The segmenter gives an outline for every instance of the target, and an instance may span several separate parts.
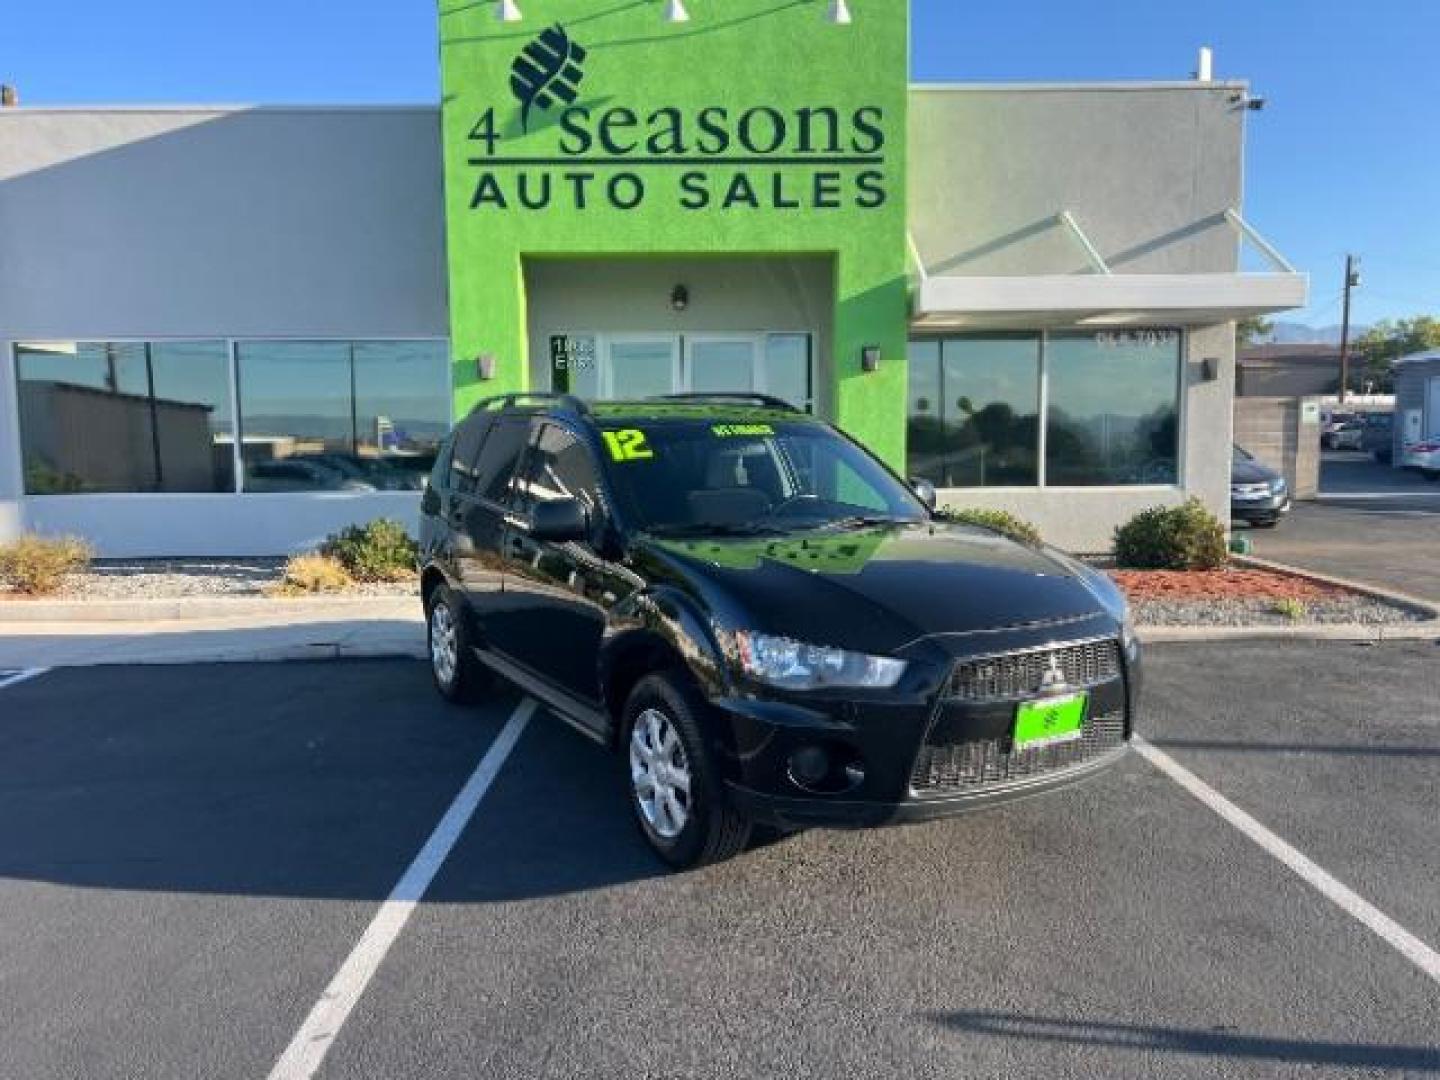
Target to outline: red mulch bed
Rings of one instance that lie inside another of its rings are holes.
[[[1278,599],[1293,598],[1303,600],[1321,599],[1344,595],[1344,590],[1305,579],[1258,569],[1232,568],[1212,571],[1110,571],[1111,575],[1130,599]]]

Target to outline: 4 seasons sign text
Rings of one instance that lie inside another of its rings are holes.
[[[845,108],[821,104],[784,109],[768,105],[632,108],[622,105],[591,106],[578,101],[588,52],[557,26],[544,32],[521,51],[512,68],[510,86],[518,104],[518,134],[539,133],[538,113],[551,114],[543,131],[551,143],[546,152],[512,152],[504,110],[487,108],[471,127],[469,164],[476,170],[470,208],[476,211],[540,211],[557,208],[581,210],[602,207],[631,212],[661,198],[687,211],[718,211],[879,209],[888,201],[885,166],[887,136],[884,109],[876,105]]]

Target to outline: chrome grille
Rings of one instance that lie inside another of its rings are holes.
[[[1087,719],[1080,739],[1012,752],[1010,738],[965,741],[948,745],[924,744],[912,772],[911,788],[919,795],[943,795],[963,793],[983,787],[1059,771],[1082,764],[1122,745],[1125,739],[1125,719],[1122,711]]]
[[[1002,700],[1031,696],[1041,689],[1044,676],[1053,666],[1062,673],[1066,687],[1085,688],[1114,679],[1119,675],[1119,644],[1113,640],[1100,640],[1020,653],[1015,653],[959,662],[952,671],[945,695],[946,699],[971,702]]]

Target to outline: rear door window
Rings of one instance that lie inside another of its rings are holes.
[[[455,435],[446,438],[437,451],[436,459],[429,475],[428,485],[431,489],[439,491],[447,488],[451,464],[451,456],[455,443]]]
[[[516,467],[526,446],[529,429],[528,421],[521,417],[508,417],[497,421],[485,439],[474,467],[472,479],[474,495],[501,506],[507,502]]]
[[[456,492],[471,493],[474,489],[475,464],[486,435],[493,423],[493,416],[481,414],[471,417],[462,423],[455,433],[450,461],[450,485]]]

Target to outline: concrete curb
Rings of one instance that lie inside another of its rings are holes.
[[[1322,573],[1251,555],[1233,557],[1235,562],[1245,565],[1340,588],[1370,597],[1422,616],[1429,620],[1440,620],[1440,607],[1428,600],[1408,594],[1386,589],[1364,582]]]
[[[42,623],[141,623],[210,620],[261,621],[273,624],[362,618],[377,612],[394,612],[406,607],[418,615],[420,608],[418,591],[414,597],[400,596],[329,597],[310,599],[273,599],[265,597],[192,597],[150,600],[14,600],[0,601],[0,625]]]
[[[1136,630],[1143,643],[1220,642],[1250,640],[1286,640],[1378,643],[1388,641],[1440,640],[1440,608],[1426,600],[1360,582],[1303,569],[1254,556],[1234,556],[1232,560],[1238,564],[1337,587],[1372,598],[1423,617],[1421,621],[1397,624],[1310,624],[1251,626],[1139,626]]]
[[[428,660],[425,648],[398,644],[386,645],[327,643],[310,645],[287,645],[268,648],[219,648],[212,652],[188,653],[182,656],[161,654],[110,659],[101,658],[85,663],[62,663],[54,665],[52,671],[71,667],[138,666],[176,666],[203,664],[306,662],[331,662],[339,660],[384,659]]]
[[[1143,644],[1226,642],[1250,640],[1274,640],[1378,643],[1392,641],[1440,641],[1440,619],[1418,623],[1379,625],[1355,624],[1300,624],[1290,626],[1138,626],[1136,632]]]

